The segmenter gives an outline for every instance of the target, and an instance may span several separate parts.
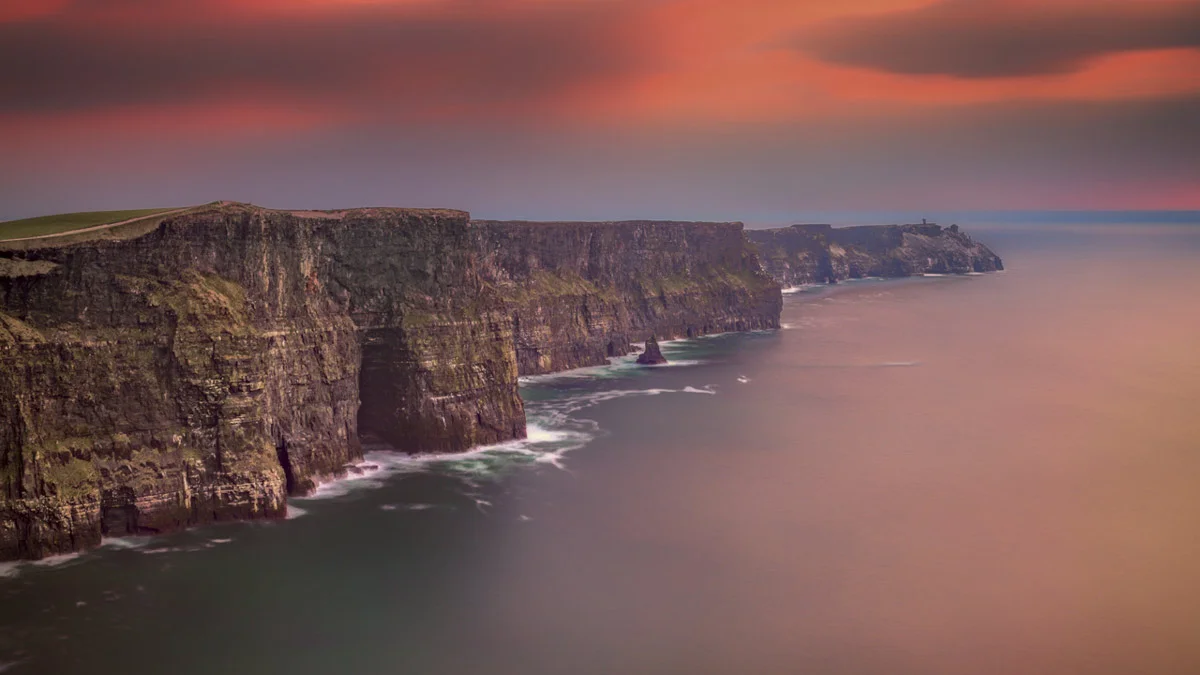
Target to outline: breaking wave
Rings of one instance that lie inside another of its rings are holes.
[[[6,562],[0,562],[0,578],[9,578],[18,576],[23,568],[27,566],[53,568],[76,562],[83,556],[85,552],[75,552],[66,554],[53,555],[37,560],[22,560]]]
[[[465,479],[498,477],[516,468],[543,465],[566,471],[564,459],[567,454],[584,446],[602,432],[596,422],[576,415],[580,411],[604,402],[627,397],[687,394],[716,395],[713,385],[699,387],[590,389],[586,383],[613,380],[635,381],[653,370],[636,364],[637,354],[609,359],[609,365],[580,368],[562,372],[521,378],[527,421],[527,438],[473,448],[464,452],[449,454],[409,454],[400,452],[383,443],[366,446],[363,460],[349,468],[347,476],[323,483],[310,495],[292,500],[300,502],[341,497],[355,491],[382,487],[391,477],[403,474],[440,473]],[[669,361],[664,367],[686,367],[702,364],[702,359],[681,357],[694,356],[695,340],[680,339],[659,342]],[[397,504],[384,506],[384,510],[414,507]]]
[[[127,537],[107,537],[102,539],[101,548],[120,549],[139,549],[144,547],[151,543],[152,538],[148,536],[131,536]]]
[[[361,461],[353,466],[347,476],[321,484],[311,495],[292,499],[299,502],[341,497],[358,490],[379,488],[396,475],[435,472],[469,477],[488,478],[497,477],[518,466],[548,465],[566,471],[563,461],[566,454],[583,447],[601,432],[595,421],[575,417],[574,413],[604,402],[627,397],[685,394],[717,395],[716,389],[709,385],[702,387],[686,386],[680,389],[657,388],[600,390],[541,400],[527,401],[527,438],[474,448],[464,452],[448,454],[408,454],[397,451],[385,444],[371,445]],[[305,512],[289,504],[289,519]],[[394,510],[402,505],[386,505],[385,510]],[[403,508],[415,509],[422,505],[404,505]]]
[[[405,454],[385,444],[368,445],[362,461],[348,467],[346,475],[320,484],[311,495],[289,499],[286,520],[307,516],[309,510],[297,504],[340,497],[362,490],[380,488],[392,477],[403,474],[438,473],[457,477],[469,486],[477,487],[476,479],[489,480],[520,467],[546,466],[566,471],[564,460],[568,453],[583,447],[603,432],[598,423],[577,415],[580,411],[605,402],[628,397],[649,397],[665,395],[717,395],[715,385],[668,388],[632,388],[595,389],[587,381],[627,380],[631,385],[654,370],[636,364],[636,354],[610,359],[606,365],[520,379],[526,404],[527,438],[477,448],[454,454]],[[156,536],[105,538],[99,548],[113,550],[135,550],[145,556],[198,551],[229,543],[229,538],[214,538],[184,545],[162,545],[166,542]],[[701,358],[682,358],[696,355],[698,341],[684,339],[659,342],[670,361],[665,367],[689,367],[705,363]],[[0,563],[0,578],[17,576],[24,566],[54,567],[79,560],[85,553],[75,553],[38,560]],[[440,508],[434,504],[382,504],[379,509],[418,511]],[[473,496],[477,508],[484,511],[492,506],[487,500]]]
[[[781,289],[781,293],[785,295],[790,295],[805,292],[814,289],[821,288],[822,286],[818,284],[803,284],[801,285],[788,287]]]
[[[195,552],[210,549],[222,544],[228,543],[234,540],[230,538],[212,538],[201,542],[189,545],[172,546],[168,546],[153,548],[142,548],[138,549],[140,553],[148,555],[156,555],[168,553],[180,553]]]

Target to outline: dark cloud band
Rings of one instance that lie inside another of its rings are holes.
[[[330,96],[384,111],[408,105],[486,105],[539,100],[584,81],[615,76],[632,69],[646,52],[623,45],[629,1],[514,7],[508,12],[482,12],[469,0],[453,0],[426,12],[369,11],[317,12],[270,18],[161,22],[151,25],[102,21],[81,21],[69,13],[47,20],[0,25],[0,112],[72,111],[114,105],[181,103],[250,93],[288,100],[328,100]]]
[[[1012,7],[1002,0],[946,0],[918,10],[827,22],[800,36],[795,44],[801,49],[825,61],[902,74],[938,74],[969,78],[988,78],[1041,75],[1077,71],[1089,58],[1116,52],[1200,46],[1200,2],[1168,0],[1100,0],[1090,4],[1054,5]]]

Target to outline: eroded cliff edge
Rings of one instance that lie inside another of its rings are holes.
[[[960,274],[1003,270],[1003,264],[1000,258],[986,246],[974,240],[955,225],[945,228],[935,224],[864,226],[835,228],[830,225],[796,225],[786,228],[747,230],[745,235],[756,246],[764,269],[785,287],[816,283],[830,283],[845,279],[871,277],[900,277],[926,273],[943,274]]]
[[[464,211],[367,209],[333,212],[288,212],[225,204],[171,217],[137,236],[54,247],[0,249],[0,559],[39,557],[97,546],[102,536],[163,532],[209,521],[283,517],[288,494],[301,494],[361,456],[361,434],[371,432],[408,451],[453,451],[524,436],[526,425],[516,377],[602,363],[652,334],[667,337],[777,327],[781,303],[778,284],[764,274],[738,223],[511,223],[472,221]]]
[[[511,312],[520,374],[537,374],[606,363],[607,357],[629,354],[633,345],[653,335],[666,339],[724,332],[777,328],[782,305],[777,285],[765,274],[754,252],[746,244],[741,223],[689,223],[662,221],[638,221],[595,223],[547,223],[475,221],[488,272]]]

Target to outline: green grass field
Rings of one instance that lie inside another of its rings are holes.
[[[114,223],[173,210],[160,208],[136,210],[87,212],[55,215],[0,222],[0,241],[28,237],[55,234],[89,227]]]

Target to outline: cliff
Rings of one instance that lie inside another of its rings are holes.
[[[765,270],[785,287],[811,283],[829,283],[850,278],[877,277],[900,277],[926,273],[955,274],[1003,270],[1002,260],[984,245],[973,240],[956,226],[945,228],[935,224],[835,227],[828,225],[796,225],[785,228],[746,231],[746,236],[757,248]]]
[[[476,221],[488,272],[512,313],[520,374],[539,374],[604,363],[608,357],[629,354],[634,344],[657,334],[667,339],[723,332],[777,328],[782,304],[777,286],[765,276],[755,255],[746,244],[741,223],[693,223],[640,221],[601,223],[544,223]]]
[[[607,356],[627,353],[636,339],[777,327],[780,308],[778,286],[761,271],[737,224],[667,223],[474,223],[464,211],[366,209],[332,212],[289,212],[225,203],[174,215],[121,236],[5,245],[0,241],[0,559],[34,557],[95,547],[103,536],[163,532],[209,521],[283,517],[288,494],[302,494],[361,456],[360,434],[372,432],[405,451],[446,452],[525,436],[525,420],[516,377],[603,362]]]

